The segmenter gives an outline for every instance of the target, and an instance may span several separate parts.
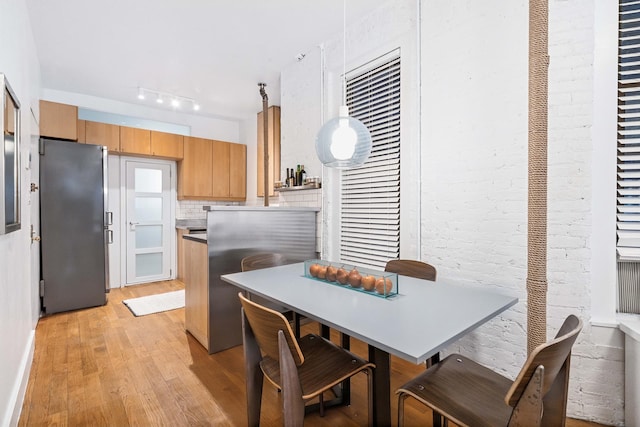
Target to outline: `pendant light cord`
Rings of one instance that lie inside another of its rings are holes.
[[[342,78],[343,82],[343,105],[345,106],[347,105],[346,100],[346,42],[346,0],[343,0],[343,74]]]

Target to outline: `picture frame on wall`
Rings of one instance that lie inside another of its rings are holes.
[[[0,117],[0,126],[3,136],[0,148],[0,235],[16,231],[21,228],[20,195],[20,143],[21,139],[20,130],[20,103],[15,93],[12,89],[5,75],[0,73],[1,106],[2,110]]]

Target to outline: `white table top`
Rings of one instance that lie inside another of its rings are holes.
[[[421,363],[470,331],[517,303],[517,298],[503,295],[480,289],[462,287],[440,282],[432,282],[399,275],[399,295],[386,299],[306,277],[304,275],[304,262],[273,268],[223,275],[222,279],[254,294],[268,299],[394,355],[417,364]]]

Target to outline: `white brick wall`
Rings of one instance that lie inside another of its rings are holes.
[[[403,190],[419,176],[420,197],[403,197],[403,210],[419,214],[421,258],[437,266],[439,279],[464,285],[484,287],[520,298],[520,303],[448,348],[445,352],[461,352],[513,378],[526,359],[527,169],[528,1],[421,0],[420,76],[403,76],[402,86],[420,94],[420,124],[411,121],[412,109],[403,109],[403,119],[402,149],[420,153],[418,163],[402,163],[409,179],[402,180]],[[620,332],[592,326],[592,205],[598,203],[593,197],[593,156],[594,42],[595,0],[550,0],[550,30],[548,189],[548,338],[553,337],[565,316],[572,312],[581,317],[585,325],[573,350],[568,415],[611,425],[623,425],[624,357]],[[396,0],[378,9],[357,24],[358,31],[348,31],[350,57],[363,59],[379,45],[411,33],[413,0]],[[303,135],[304,123],[318,123],[313,109],[287,108],[285,95],[311,93],[317,74],[291,68],[282,73],[283,106],[283,142],[294,143],[290,135]],[[315,154],[312,142],[305,137],[293,151],[298,159]],[[335,68],[337,48],[327,43],[327,72]],[[403,58],[416,61],[415,51],[403,48]],[[336,193],[325,185],[325,202]],[[325,212],[327,223],[338,220]]]

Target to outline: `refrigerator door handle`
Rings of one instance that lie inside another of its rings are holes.
[[[113,225],[113,212],[109,211],[106,211],[106,225],[108,226]]]
[[[113,230],[108,229],[107,232],[107,244],[113,244],[114,240],[114,235]]]

